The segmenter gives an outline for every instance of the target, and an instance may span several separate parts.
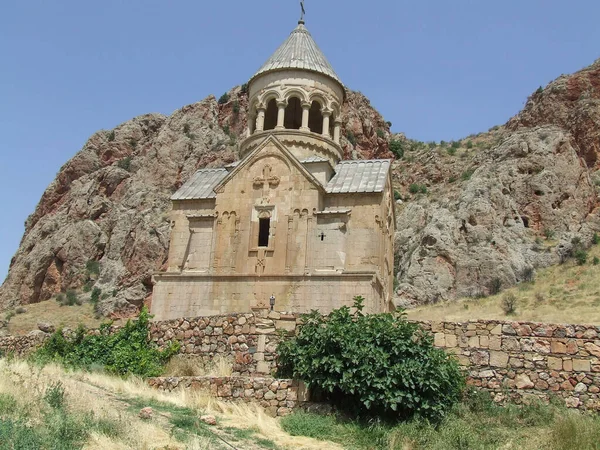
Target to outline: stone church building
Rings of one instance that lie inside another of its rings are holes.
[[[167,271],[155,274],[151,311],[159,320],[190,316],[213,315],[231,312],[250,312],[252,308],[269,307],[271,297],[275,298],[275,309],[281,311],[306,312],[316,308],[326,313],[343,305],[352,305],[354,295],[363,295],[367,312],[382,312],[392,310],[394,210],[390,160],[342,160],[343,151],[340,146],[341,112],[345,96],[344,86],[301,20],[289,37],[249,81],[250,115],[247,137],[240,143],[240,160],[226,168],[198,170],[172,197],[172,229]]]

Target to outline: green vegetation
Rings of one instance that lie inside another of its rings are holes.
[[[240,93],[243,94],[248,94],[249,90],[249,86],[248,83],[245,83],[241,85],[241,89]]]
[[[502,283],[501,279],[497,278],[493,278],[489,283],[488,288],[490,295],[496,295],[501,292],[502,288]]]
[[[83,301],[79,297],[76,291],[72,290],[67,290],[66,293],[61,293],[56,296],[56,301],[62,306],[67,306],[82,305]]]
[[[221,105],[228,103],[230,99],[230,97],[228,93],[224,93],[220,98],[219,97],[218,104]]]
[[[447,153],[451,156],[452,156],[456,155],[457,149],[453,147],[450,147],[447,149]]]
[[[422,194],[426,194],[427,192],[427,188],[425,185],[413,183],[409,187],[409,192],[414,195],[415,194],[421,193]]]
[[[398,200],[402,199],[402,197],[399,191],[395,190],[394,191],[394,200]]]
[[[473,142],[470,140],[468,140],[466,145],[467,149],[472,149],[474,146]]]
[[[404,155],[405,151],[403,143],[400,140],[396,139],[392,139],[389,144],[389,148],[390,150],[394,155],[397,159],[402,159]]]
[[[581,249],[577,249],[574,254],[574,257],[578,265],[582,266],[586,264],[588,257],[588,253],[585,251]]]
[[[458,141],[452,141],[451,146],[451,148],[456,150],[457,149],[460,147],[460,142]]]
[[[348,306],[332,311],[329,316],[323,316],[317,310],[305,315],[299,331],[296,336],[282,342],[278,347],[281,375],[302,380],[342,408],[364,417],[370,416],[404,418],[418,416],[432,420],[440,420],[454,404],[460,400],[465,383],[464,377],[455,359],[433,345],[432,336],[422,331],[418,325],[408,322],[402,313],[363,315],[364,299],[359,296],[354,299],[354,314]]]
[[[536,94],[540,94],[544,92],[544,88],[541,86],[536,90]]]
[[[88,260],[86,263],[86,270],[89,276],[90,275],[99,275],[100,271],[100,265],[99,261],[93,260]]]
[[[159,351],[150,343],[148,330],[150,316],[146,308],[143,308],[137,320],[128,322],[125,326],[117,331],[111,331],[110,323],[101,325],[99,335],[88,335],[83,327],[79,327],[72,338],[65,337],[61,329],[57,330],[34,355],[34,360],[41,363],[56,361],[68,367],[78,367],[87,368],[93,365],[102,365],[108,372],[121,375],[132,374],[148,377],[161,375],[164,366],[168,361],[179,349],[179,344],[172,344],[167,350]]]
[[[462,173],[461,178],[463,181],[467,181],[470,180],[475,171],[475,169],[471,168]]]
[[[113,130],[108,133],[108,137],[107,138],[109,142],[113,142],[115,139],[115,131]]]
[[[358,450],[474,450],[511,449],[534,450],[579,450],[600,448],[600,416],[584,415],[561,406],[545,405],[536,402],[523,406],[510,405],[503,407],[494,404],[486,392],[471,391],[462,403],[456,405],[440,424],[432,424],[427,421],[418,419],[398,424],[391,424],[377,421],[369,423],[343,419],[332,416],[320,416],[303,412],[298,412],[281,419],[282,429],[294,436],[305,436],[341,444],[345,449]]]
[[[544,228],[543,233],[547,240],[553,239],[555,235],[555,233],[552,229],[548,228]]]
[[[378,128],[377,130],[376,128],[376,134],[379,138],[383,139],[385,138],[385,134],[384,131]]]
[[[235,100],[233,104],[233,106],[232,110],[235,115],[239,114],[240,110],[239,100]]]
[[[505,314],[508,315],[514,315],[516,312],[517,300],[516,296],[512,293],[508,293],[503,296],[502,301],[501,307]]]
[[[357,141],[355,136],[352,131],[348,131],[346,135],[347,140],[354,146],[356,145]]]
[[[131,164],[132,158],[129,156],[118,161],[117,164],[118,167],[124,170],[129,171],[131,170]]]

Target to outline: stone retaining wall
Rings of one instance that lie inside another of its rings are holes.
[[[557,325],[523,322],[476,321],[464,323],[438,322],[421,323],[424,329],[431,331],[434,336],[435,345],[457,355],[460,364],[468,370],[468,384],[488,390],[496,394],[495,399],[500,402],[510,399],[519,402],[534,397],[546,399],[552,394],[564,398],[566,405],[570,407],[600,410],[600,327],[581,325]]]
[[[181,354],[203,358],[213,358],[218,355],[229,358],[233,361],[233,374],[237,376],[246,376],[272,374],[276,368],[276,349],[282,333],[294,334],[299,315],[287,313],[271,312],[267,310],[258,310],[254,313],[194,318],[185,318],[152,323],[150,331],[153,341],[160,347],[164,347],[172,340],[178,341],[181,345]]]
[[[6,355],[25,356],[42,345],[49,336],[48,334],[40,332],[24,336],[0,336],[0,354]]]
[[[552,394],[562,397],[569,407],[600,410],[600,327],[584,325],[558,325],[524,322],[487,321],[481,320],[463,323],[443,322],[419,322],[422,327],[433,334],[435,345],[456,355],[461,365],[467,369],[469,384],[491,391],[497,401],[511,400],[518,402],[534,397],[546,399]],[[295,332],[299,317],[294,314],[257,310],[252,313],[171,320],[151,323],[151,339],[160,347],[166,346],[172,339],[181,343],[181,354],[210,360],[218,355],[233,360],[233,376],[271,377],[276,369],[276,348],[282,334]],[[0,337],[0,352],[23,355],[40,345],[45,338],[38,333],[34,336]]]
[[[148,379],[149,386],[162,390],[171,391],[178,389],[205,389],[214,397],[228,401],[256,402],[266,409],[267,413],[273,416],[283,416],[288,414],[293,410],[306,402],[306,390],[303,384],[292,380],[282,379],[250,377],[161,377]]]

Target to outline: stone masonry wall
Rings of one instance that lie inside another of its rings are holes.
[[[568,407],[600,410],[600,327],[581,325],[557,325],[522,322],[478,321],[468,323],[432,322],[421,323],[423,328],[432,332],[436,346],[456,355],[461,365],[468,370],[468,383],[495,393],[495,401],[502,402],[509,400],[519,402],[535,397],[547,400],[550,394],[562,397]]]
[[[486,321],[482,320],[462,323],[444,322],[419,322],[422,327],[433,334],[436,346],[456,355],[460,363],[467,371],[469,384],[493,392],[496,401],[501,402],[509,400],[519,402],[535,397],[545,399],[552,395],[560,396],[569,407],[600,410],[600,327],[588,325],[559,325],[524,322]],[[233,363],[233,377],[269,377],[276,371],[276,348],[282,334],[295,332],[298,319],[296,314],[273,312],[263,309],[247,314],[233,314],[222,316],[187,318],[151,323],[151,339],[161,348],[173,339],[181,343],[181,354],[210,360],[217,356],[230,358]],[[22,355],[44,342],[44,336],[37,335],[18,337],[12,336],[0,337],[0,352]]]
[[[303,384],[292,380],[282,379],[250,377],[166,377],[161,378],[152,378],[148,380],[149,385],[160,390],[171,391],[178,389],[199,389],[206,390],[217,398],[229,401],[257,402],[272,416],[283,416],[288,414],[295,408],[306,402],[306,390]]]

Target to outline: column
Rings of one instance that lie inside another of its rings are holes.
[[[254,122],[254,126],[256,129],[256,116],[255,114],[251,114],[248,118],[246,134],[247,134],[247,137],[251,136],[253,134],[252,125]]]
[[[342,123],[341,119],[337,118],[335,119],[334,132],[334,142],[338,144],[340,144],[340,139],[341,127]]]
[[[324,109],[322,112],[323,116],[323,131],[322,135],[326,137],[331,137],[330,134],[329,128],[330,122],[330,117],[333,111]]]
[[[307,132],[311,131],[310,130],[309,125],[309,115],[311,106],[311,102],[302,102],[302,127],[301,125],[300,131]]]
[[[287,101],[278,101],[277,104],[278,108],[277,125],[275,129],[278,130],[284,129],[285,109],[287,105]]]
[[[258,113],[256,121],[256,132],[260,132],[264,131],[264,125],[266,108],[264,107],[259,107],[258,109]]]

